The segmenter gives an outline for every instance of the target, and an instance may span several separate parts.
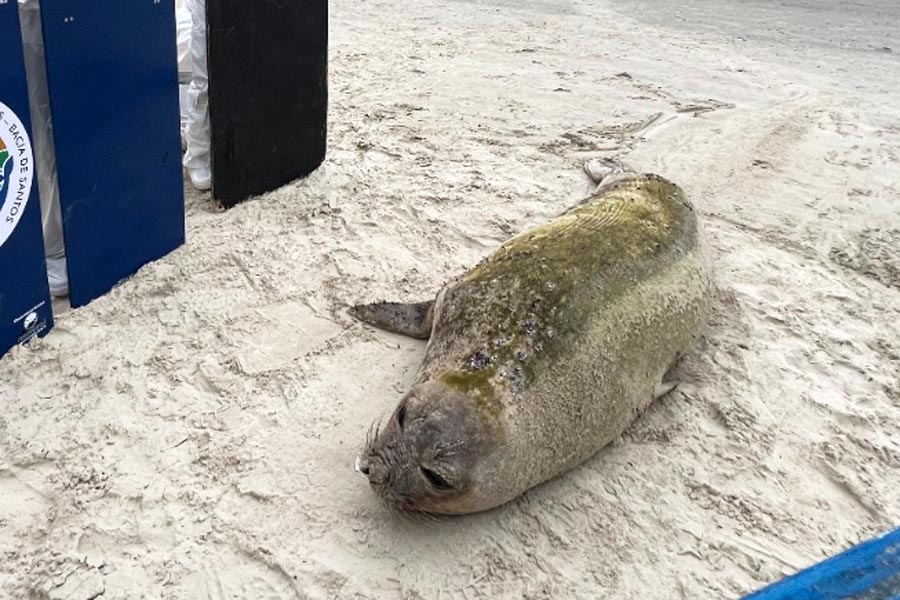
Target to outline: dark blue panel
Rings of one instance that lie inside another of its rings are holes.
[[[879,538],[868,541],[747,597],[746,600],[900,600],[900,529]]]
[[[114,284],[136,272],[140,267],[167,254],[184,242],[184,214],[179,125],[178,83],[174,7],[172,0],[42,0],[41,4],[67,258],[71,304],[78,307],[106,293]]]
[[[44,256],[38,189],[35,178],[33,151],[31,145],[29,109],[18,14],[18,4],[14,1],[0,4],[0,36],[4,56],[0,62],[0,356],[13,346],[34,336],[47,334],[53,323]]]

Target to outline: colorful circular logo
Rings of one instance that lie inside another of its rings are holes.
[[[4,245],[16,228],[23,214],[31,194],[34,172],[34,164],[32,147],[27,131],[18,116],[4,103],[0,101],[0,248]]]

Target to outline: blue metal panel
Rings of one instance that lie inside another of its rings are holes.
[[[900,600],[900,528],[882,537],[863,543],[821,563],[783,580],[745,598],[749,600]]]
[[[178,86],[174,7],[172,0],[42,0],[41,6],[69,276],[70,299],[74,307],[83,305],[102,295],[144,265],[165,255],[184,243],[184,199],[180,146]]]
[[[17,4],[14,0],[7,3],[0,2],[0,37],[3,56],[0,62],[0,356],[16,344],[49,331],[53,323],[46,271],[38,192],[35,178],[29,109]]]

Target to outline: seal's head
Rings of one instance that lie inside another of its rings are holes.
[[[357,469],[367,476],[371,486],[389,508],[399,513],[456,514],[477,511],[480,495],[478,491],[489,467],[493,436],[476,403],[467,395],[437,382],[432,381],[415,386],[401,401],[388,422],[371,435],[364,452],[357,460]]]

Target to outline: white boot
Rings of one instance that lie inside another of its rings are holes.
[[[189,177],[192,184],[198,191],[207,191],[211,189],[212,185],[211,177],[212,179],[211,170],[208,168],[196,168],[192,169],[189,169]]]

